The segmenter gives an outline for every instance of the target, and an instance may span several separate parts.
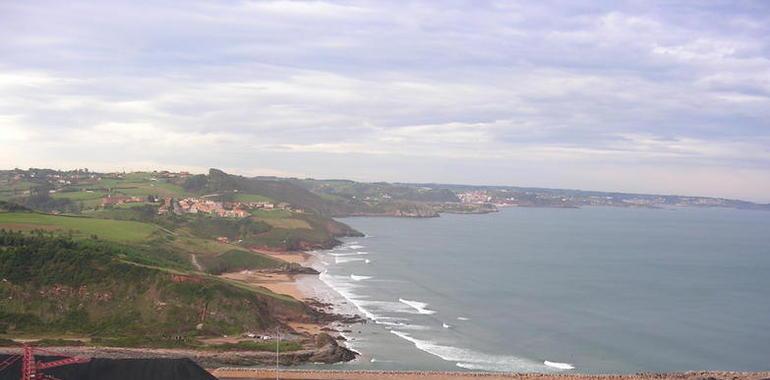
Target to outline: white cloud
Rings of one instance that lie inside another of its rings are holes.
[[[509,179],[523,185],[547,182],[551,186],[574,187],[608,160],[643,173],[649,180],[630,180],[620,169],[606,170],[606,186],[642,188],[676,186],[696,192],[710,175],[745,185],[745,197],[765,193],[770,161],[770,87],[769,26],[757,15],[735,6],[734,14],[702,5],[672,9],[632,4],[611,5],[490,2],[440,4],[433,2],[244,1],[231,3],[189,2],[158,5],[150,14],[128,2],[58,4],[0,3],[0,81],[0,164],[13,167],[21,163],[73,163],[124,166],[131,163],[203,168],[210,166],[239,169],[275,167],[279,172],[345,177],[368,164],[367,173],[396,173],[413,180],[464,182],[445,168],[455,166],[468,180],[496,182],[501,172],[527,173]],[[406,163],[411,159],[431,164],[421,172]],[[478,170],[496,160],[496,170]],[[685,176],[685,172],[700,173],[698,178]],[[338,161],[353,155],[356,162]],[[738,195],[739,188],[724,189]]]

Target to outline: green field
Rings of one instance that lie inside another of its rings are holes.
[[[137,196],[158,195],[162,197],[182,197],[186,194],[184,190],[181,186],[175,185],[170,183],[157,181],[157,182],[128,183],[120,184],[113,188],[113,191],[132,196]]]
[[[121,193],[130,196],[136,196],[145,197],[148,195],[157,195],[161,197],[182,197],[186,195],[185,191],[181,186],[167,182],[162,179],[155,181],[151,180],[153,177],[152,173],[140,172],[126,174],[124,178],[104,178],[96,183],[95,186],[108,188],[114,193]]]
[[[32,213],[14,213],[0,213],[0,228],[15,230],[27,230],[39,228],[49,230],[71,231],[77,235],[85,236],[96,235],[101,239],[124,242],[138,242],[148,239],[155,232],[160,229],[151,224],[129,221],[124,221],[68,216],[60,216]]]
[[[51,197],[55,199],[62,199],[66,198],[74,201],[87,200],[100,199],[106,196],[106,193],[100,192],[74,191],[76,192],[59,192],[51,194]]]
[[[312,229],[312,226],[307,222],[301,219],[289,218],[268,218],[252,217],[252,220],[261,221],[271,226],[276,228],[295,229]]]
[[[249,269],[278,268],[284,263],[280,261],[272,258],[268,256],[257,253],[250,252],[238,249],[231,249],[224,253],[216,256],[204,256],[199,259],[200,262],[206,269],[210,273],[218,274]]]

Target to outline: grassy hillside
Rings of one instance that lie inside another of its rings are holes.
[[[214,169],[206,175],[162,172],[96,173],[80,170],[65,172],[41,169],[0,171],[0,337],[91,338],[96,344],[142,346],[200,345],[202,339],[269,329],[292,322],[308,322],[326,317],[288,296],[275,294],[264,288],[218,275],[247,269],[278,273],[306,273],[310,270],[259,252],[266,250],[304,250],[333,247],[341,236],[361,235],[332,216],[353,215],[388,209],[339,194],[316,192],[290,179],[236,177]],[[387,207],[413,209],[420,207],[393,201]]]
[[[273,178],[249,178],[228,174],[216,169],[211,169],[208,175],[197,175],[188,179],[183,186],[187,191],[198,194],[224,194],[236,199],[243,199],[256,195],[278,202],[285,202],[312,213],[328,216],[346,215],[350,210],[348,205],[328,200],[289,180]]]
[[[192,255],[196,256],[203,272],[220,273],[231,270],[280,268],[284,263],[264,255],[230,244],[226,244],[213,240],[219,236],[229,236],[234,239],[250,236],[249,233],[263,233],[272,228],[268,225],[246,220],[234,220],[200,217],[183,221],[177,224],[170,223],[168,228],[147,222],[98,218],[78,216],[59,216],[28,212],[0,212],[0,228],[9,231],[41,231],[54,232],[78,239],[97,239],[130,245],[133,250],[152,251],[154,255],[179,264],[184,269],[198,269],[192,262]],[[127,210],[109,210],[110,216],[127,216],[121,213]],[[156,215],[150,213],[150,221]]]
[[[76,216],[60,216],[26,212],[0,212],[0,228],[15,230],[29,230],[40,229],[50,231],[70,232],[78,236],[96,236],[103,239],[126,242],[136,242],[148,240],[154,233],[159,231],[157,227],[150,224],[131,221],[107,220]]]
[[[218,336],[266,329],[286,319],[301,320],[311,318],[309,310],[302,304],[289,298],[256,291],[216,278],[170,268],[174,265],[155,261],[159,266],[142,263],[142,258],[152,261],[151,254],[110,242],[86,239],[79,240],[38,232],[33,234],[2,231],[0,236],[0,283],[0,333],[16,335],[51,333],[113,338],[117,337],[144,336],[160,342],[166,337],[180,335],[191,337]]]
[[[377,183],[365,183],[346,180],[322,180],[304,179],[295,182],[318,194],[324,194],[333,196],[337,199],[344,199],[350,201],[386,202],[393,201],[422,202],[460,202],[459,198],[451,191],[447,189],[422,187],[394,184],[381,182]]]

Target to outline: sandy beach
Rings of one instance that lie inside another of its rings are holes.
[[[299,276],[316,276],[318,275],[301,274],[269,273],[254,271],[240,271],[242,272],[224,273],[220,277],[241,281],[256,286],[265,288],[277,294],[281,294],[290,296],[298,300],[303,300],[311,296],[298,285],[297,280]],[[306,265],[312,257],[309,253],[294,251],[286,251],[254,250],[254,251],[285,262]]]
[[[306,252],[298,251],[277,251],[257,249],[252,249],[252,251],[267,255],[277,259],[292,263],[305,264],[312,256]]]
[[[278,273],[265,273],[250,271],[243,271],[239,272],[222,274],[221,277],[244,282],[251,285],[265,288],[277,294],[287,295],[299,300],[305,299],[308,295],[301,290],[296,281],[296,276],[309,276],[307,275],[293,275]]]
[[[297,274],[275,273],[252,271],[244,271],[220,274],[221,278],[222,277],[243,282],[252,286],[265,288],[276,294],[288,295],[295,299],[302,301],[312,301],[314,294],[310,293],[307,286],[300,286],[300,279],[305,278],[309,276],[317,278],[318,274]],[[254,250],[256,252],[267,255],[276,259],[290,263],[294,263],[308,266],[313,256],[305,252],[297,251],[286,251]],[[312,335],[320,334],[325,324],[293,322],[286,323],[297,332]]]

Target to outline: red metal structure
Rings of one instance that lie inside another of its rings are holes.
[[[16,361],[21,360],[21,373],[20,380],[60,380],[53,376],[42,372],[43,370],[62,366],[89,362],[91,358],[77,357],[66,357],[62,359],[47,362],[37,361],[35,355],[40,353],[55,356],[61,356],[56,353],[27,345],[24,345],[22,355],[12,355],[2,362],[0,362],[0,372],[13,365]]]

